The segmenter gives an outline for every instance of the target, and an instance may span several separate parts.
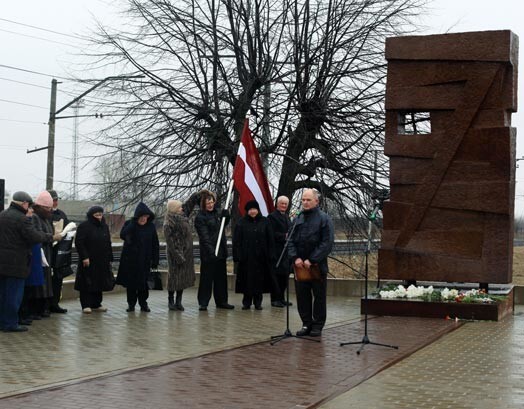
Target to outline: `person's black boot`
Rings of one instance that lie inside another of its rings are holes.
[[[175,310],[177,309],[174,301],[174,292],[171,292],[171,290],[168,294],[168,306],[169,310]]]
[[[182,298],[183,290],[181,290],[176,292],[176,298],[175,305],[176,309],[180,311],[184,311],[185,310],[183,306],[182,305]]]

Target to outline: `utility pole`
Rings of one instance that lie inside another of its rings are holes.
[[[71,116],[56,116],[60,113],[100,86],[109,81],[145,78],[144,75],[120,75],[118,76],[110,76],[100,80],[90,88],[58,110],[56,108],[56,98],[58,81],[55,79],[52,80],[51,94],[50,113],[48,125],[49,126],[48,135],[48,146],[34,149],[32,150],[27,150],[27,154],[43,150],[48,149],[47,167],[46,190],[53,189],[54,173],[55,128],[56,119],[71,118]]]
[[[54,169],[54,161],[55,139],[56,102],[57,86],[57,80],[53,78],[51,88],[51,97],[50,108],[48,136],[48,146],[47,167],[46,186],[46,190],[50,190],[53,189]]]

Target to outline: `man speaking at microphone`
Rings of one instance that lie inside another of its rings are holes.
[[[319,193],[313,189],[305,189],[302,195],[302,211],[295,221],[295,229],[288,245],[288,253],[296,269],[305,268],[306,270],[315,269],[320,269],[320,278],[309,281],[298,281],[295,273],[295,281],[298,311],[303,324],[302,328],[297,332],[296,336],[320,336],[326,320],[326,296],[328,265],[327,258],[332,248],[334,241],[334,231],[333,224],[329,216],[319,209]]]

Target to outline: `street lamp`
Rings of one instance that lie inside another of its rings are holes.
[[[58,81],[56,79],[52,79],[51,92],[50,113],[48,125],[48,145],[45,147],[28,150],[27,153],[30,153],[46,149],[48,150],[47,165],[46,190],[50,190],[53,189],[54,172],[54,160],[55,138],[55,124],[57,117],[57,115],[103,84],[109,81],[124,79],[131,79],[144,78],[144,75],[121,75],[117,76],[110,76],[103,79],[98,82],[86,91],[56,111],[56,98]]]

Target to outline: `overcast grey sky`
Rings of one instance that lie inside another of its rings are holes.
[[[81,54],[83,44],[75,35],[88,33],[93,26],[93,16],[103,21],[114,22],[110,9],[111,0],[27,0],[22,2],[3,2],[0,17],[0,65],[9,66],[13,68],[0,67],[0,178],[6,179],[6,188],[11,191],[22,190],[35,194],[45,188],[46,163],[47,157],[46,151],[27,154],[26,150],[47,145],[47,124],[52,76],[67,77],[75,68],[74,63],[79,61],[77,54]],[[524,0],[436,0],[431,2],[427,16],[420,22],[428,28],[420,34],[436,34],[451,32],[510,29],[518,35],[524,35]],[[70,186],[73,120],[57,120],[56,138],[55,187],[60,191],[69,192]],[[517,172],[516,215],[524,215],[524,160]],[[58,90],[74,92],[70,95],[59,91],[57,105],[61,107],[72,99],[80,89],[78,85],[69,81],[63,81]],[[512,123],[518,129],[517,156],[521,158],[524,154],[524,143],[520,142],[524,136],[524,113],[513,114]],[[86,118],[80,120],[79,131],[81,136],[103,126],[105,120]],[[80,182],[88,182],[91,174],[86,160],[80,160]],[[91,148],[84,141],[80,146],[80,153],[91,152]],[[33,26],[67,34],[62,35],[29,27]],[[28,70],[51,75],[47,76],[19,70]],[[519,86],[519,98],[522,102],[523,87]],[[80,76],[91,77],[91,73],[76,73]],[[520,66],[522,66],[524,52],[520,52]]]

